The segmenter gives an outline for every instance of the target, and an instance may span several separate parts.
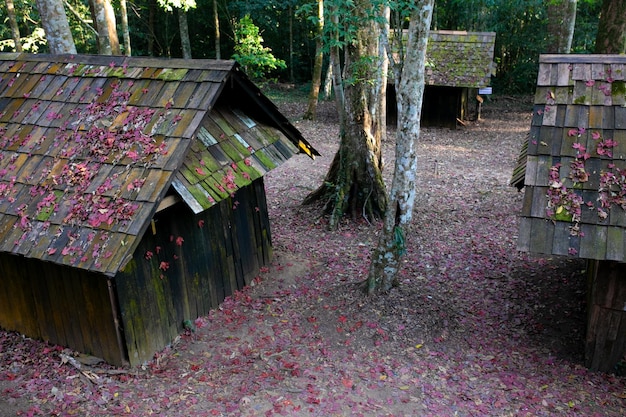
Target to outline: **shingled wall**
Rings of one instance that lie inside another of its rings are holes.
[[[588,313],[585,347],[585,360],[588,368],[613,373],[620,362],[626,360],[626,242],[626,56],[602,55],[543,55],[540,62],[531,128],[513,176],[512,184],[525,189],[524,203],[521,215],[518,246],[521,251],[586,259],[588,279],[587,307]]]
[[[624,70],[626,56],[567,56],[545,55],[541,57],[533,115],[527,147],[527,159],[525,165],[525,194],[518,245],[520,250],[547,254],[566,255],[588,259],[626,261],[626,109],[626,87]]]

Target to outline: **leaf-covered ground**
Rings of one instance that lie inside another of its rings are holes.
[[[523,196],[507,185],[521,143],[530,124],[530,103],[501,99],[487,102],[480,121],[456,130],[424,129],[420,138],[419,191],[413,225],[407,236],[409,248],[399,286],[384,296],[367,298],[358,291],[358,285],[365,277],[378,228],[375,221],[344,222],[337,232],[329,233],[318,207],[300,206],[303,197],[321,183],[337,145],[337,124],[332,103],[322,103],[318,122],[298,120],[305,108],[301,102],[281,101],[279,105],[323,155],[314,161],[298,156],[266,177],[275,251],[274,264],[263,270],[253,286],[227,299],[220,308],[195,321],[195,332],[187,332],[142,368],[129,370],[95,364],[71,351],[0,331],[0,416],[126,416],[553,416],[626,416],[626,377],[589,372],[583,367],[583,341],[585,321],[584,263],[567,259],[530,256],[516,251],[517,217]],[[391,140],[385,145],[386,172],[390,174],[394,147]]]

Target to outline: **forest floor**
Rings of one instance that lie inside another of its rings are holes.
[[[516,237],[523,194],[508,185],[520,146],[530,126],[531,101],[493,97],[484,104],[482,119],[455,130],[424,128],[419,141],[418,193],[413,224],[407,235],[408,251],[397,287],[387,294],[368,298],[357,289],[366,276],[371,252],[377,241],[379,223],[345,220],[336,232],[329,232],[319,206],[301,206],[304,196],[321,184],[338,144],[337,116],[332,103],[321,103],[318,121],[302,121],[305,102],[278,98],[278,105],[322,155],[314,161],[299,155],[265,177],[275,254],[273,263],[263,271],[253,285],[227,299],[222,306],[195,321],[196,332],[187,332],[143,367],[119,370],[103,364],[83,364],[79,371],[72,361],[84,359],[72,351],[0,331],[0,416],[150,416],[626,416],[626,377],[592,372],[584,368],[585,296],[584,262],[563,258],[533,256],[516,251]],[[393,171],[393,130],[384,146],[387,176]]]

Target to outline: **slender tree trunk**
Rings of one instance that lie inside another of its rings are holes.
[[[415,2],[415,8],[412,12],[409,26],[406,53],[400,79],[396,81],[398,116],[398,124],[396,142],[396,160],[392,185],[382,230],[377,247],[373,253],[367,283],[367,294],[389,291],[394,284],[400,267],[400,259],[406,252],[406,227],[412,219],[416,189],[417,153],[416,148],[420,134],[420,120],[424,88],[424,73],[427,42],[434,4],[434,0],[420,0]]]
[[[215,49],[216,59],[221,59],[220,35],[220,27],[219,22],[218,5],[217,0],[213,0],[213,17],[215,29]]]
[[[99,54],[104,55],[118,55],[121,53],[119,45],[119,40],[117,35],[115,14],[109,0],[90,0],[89,2],[95,28],[98,34],[98,40]]]
[[[103,0],[106,24],[106,28],[108,33],[108,38],[111,46],[111,50],[114,55],[121,55],[121,51],[117,31],[117,25],[116,20],[115,13],[110,0]]]
[[[18,24],[13,0],[5,0],[6,2],[7,12],[11,29],[12,35],[14,41],[15,47],[15,52],[22,52],[21,37]]]
[[[600,19],[596,41],[595,52],[606,54],[618,54],[626,52],[626,0],[603,0]]]
[[[51,54],[76,54],[76,49],[67,18],[63,5],[62,0],[36,0],[36,4],[41,18],[43,28],[45,32]]]
[[[289,66],[290,82],[294,82],[295,78],[294,75],[294,55],[293,32],[293,8],[290,4],[288,8],[289,24]]]
[[[337,46],[333,46],[330,51],[330,60],[331,66],[329,70],[331,74],[333,90],[335,94],[335,103],[338,113],[340,132],[345,132],[346,128],[346,116],[345,97],[343,84],[342,71],[340,59],[340,48]]]
[[[337,30],[335,30],[335,46],[330,48],[330,69],[329,69],[332,81],[333,90],[335,93],[335,101],[339,117],[340,131],[344,132],[346,124],[345,105],[345,98],[343,86],[343,75],[340,58],[341,51],[339,46],[339,34]],[[335,13],[332,17],[335,28],[337,28],[339,23],[337,14]]]
[[[307,197],[305,203],[319,199],[326,200],[325,209],[330,212],[329,229],[335,229],[344,215],[348,214],[354,219],[362,217],[367,220],[382,217],[387,203],[386,191],[381,171],[382,154],[380,145],[380,135],[375,129],[380,128],[373,118],[372,109],[378,108],[377,93],[373,84],[377,77],[378,36],[379,26],[371,17],[373,6],[368,0],[354,1],[354,5],[350,12],[362,23],[357,30],[355,40],[347,44],[345,66],[346,78],[353,81],[344,85],[345,128],[340,128],[340,145],[323,185],[316,191]]]
[[[155,24],[156,0],[148,0],[148,28],[149,26],[147,45],[148,52],[150,56],[155,56]]]
[[[311,88],[308,101],[308,109],[304,115],[304,119],[313,120],[316,118],[317,107],[321,82],[323,59],[323,45],[322,40],[324,25],[324,5],[323,0],[318,0],[318,22],[317,27],[316,48]]]
[[[127,5],[126,0],[120,0],[121,23],[123,35],[124,45],[124,53],[127,57],[132,55],[130,39],[128,20]]]
[[[189,33],[187,18],[187,13],[181,9],[177,9],[178,16],[179,28],[181,40],[182,54],[184,59],[191,59],[192,57],[190,40]]]
[[[387,98],[388,76],[389,60],[387,54],[387,50],[389,43],[388,38],[390,27],[390,7],[387,5],[382,6],[382,21],[380,27],[380,38],[378,44],[378,51],[379,59],[381,63],[381,67],[377,81],[376,87],[378,91],[378,106],[375,119],[380,127],[378,130],[380,133],[380,140],[385,142],[387,135],[387,119],[386,115],[387,105]]]
[[[549,43],[547,52],[551,53],[566,54],[570,53],[574,32],[576,16],[577,0],[552,0],[547,4],[548,24],[548,31]]]
[[[329,64],[326,73],[323,85],[323,96],[325,100],[330,100],[332,92],[333,74],[333,64],[334,66],[333,58],[333,54],[329,54]]]

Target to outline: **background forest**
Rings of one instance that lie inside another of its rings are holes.
[[[183,56],[179,25],[179,6],[192,5],[186,13],[192,58],[231,58],[235,52],[237,23],[248,14],[258,29],[264,45],[279,62],[283,60],[286,65],[278,65],[268,76],[287,82],[305,84],[310,81],[314,64],[316,23],[316,1],[305,0],[192,0],[111,0],[118,24],[122,21],[121,2],[126,4],[132,55],[179,57]],[[497,75],[493,82],[495,92],[504,94],[527,93],[533,90],[536,77],[538,54],[547,52],[549,47],[549,4],[556,0],[437,0],[431,29],[448,30],[491,31],[497,32],[496,51]],[[7,5],[13,3],[24,50],[31,52],[48,52],[34,0],[7,0],[0,3],[0,51],[14,51]],[[87,0],[63,0],[78,53],[98,53],[98,45]],[[593,53],[602,0],[578,0],[572,53]],[[216,25],[219,32],[219,51],[216,45]],[[123,36],[119,33],[120,45]]]

